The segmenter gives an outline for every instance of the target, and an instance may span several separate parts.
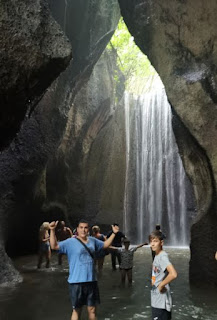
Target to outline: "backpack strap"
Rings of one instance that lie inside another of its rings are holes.
[[[86,243],[83,243],[80,239],[76,238],[84,247],[89,254],[93,260],[95,259],[93,254],[89,248],[84,244]]]

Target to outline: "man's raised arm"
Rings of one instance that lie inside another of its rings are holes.
[[[119,227],[115,225],[116,226],[112,225],[112,231],[113,231],[110,237],[104,241],[104,245],[103,248],[105,249],[109,247],[112,243],[114,239],[116,234],[119,230]]]
[[[56,221],[54,221],[49,224],[50,230],[50,241],[51,249],[55,250],[59,250],[59,246],[56,238],[55,231],[58,221],[54,222]]]
[[[149,245],[149,243],[147,242],[144,243],[139,245],[137,245],[137,249],[146,245]]]

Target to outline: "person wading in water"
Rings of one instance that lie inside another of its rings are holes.
[[[63,241],[67,239],[72,237],[73,235],[71,229],[65,226],[65,222],[63,221],[59,221],[56,228],[55,232],[57,240],[58,241]],[[63,254],[59,253],[58,254],[58,264],[61,265],[62,265],[62,260]]]
[[[69,275],[68,280],[71,299],[72,307],[73,311],[72,312],[71,320],[79,320],[81,316],[82,306],[87,305],[88,316],[89,320],[96,320],[96,306],[100,301],[99,292],[97,282],[94,258],[94,254],[102,249],[108,248],[111,244],[119,230],[119,226],[112,226],[112,233],[109,239],[105,240],[104,242],[93,237],[89,237],[89,226],[87,221],[81,220],[78,224],[77,231],[78,233],[77,238],[73,238],[73,237],[63,241],[57,242],[55,234],[55,229],[58,222],[54,221],[50,223],[50,238],[51,248],[67,255],[69,264]]]

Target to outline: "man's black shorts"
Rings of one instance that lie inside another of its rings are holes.
[[[73,309],[81,308],[84,305],[91,306],[95,306],[95,305],[100,303],[99,291],[97,281],[93,281],[95,282],[87,282],[81,283],[69,284],[69,288],[72,305]]]
[[[152,320],[171,320],[171,312],[166,311],[168,310],[163,309],[153,308],[152,306]]]

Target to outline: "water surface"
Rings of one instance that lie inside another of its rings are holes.
[[[31,256],[19,258],[15,262],[24,277],[24,283],[8,288],[0,287],[0,320],[11,320],[16,318],[24,320],[70,320],[71,312],[71,307],[68,295],[67,279],[68,269],[66,258],[62,267],[57,266],[57,257],[53,255],[50,270],[43,267],[39,272],[36,268],[37,256]],[[110,256],[106,257],[103,275],[99,280],[99,284],[101,297],[101,304],[98,310],[98,320],[106,320],[151,319],[150,294],[151,256],[150,248],[140,248],[135,254],[134,259],[133,287],[120,287],[120,276],[119,271],[111,271]],[[210,290],[201,290],[197,289],[194,293],[190,290],[188,279],[189,249],[166,248],[171,260],[178,272],[178,278],[172,283],[171,288],[173,296],[173,320],[180,320],[197,319],[206,320],[217,319],[217,292]],[[85,311],[81,320],[87,319]]]

